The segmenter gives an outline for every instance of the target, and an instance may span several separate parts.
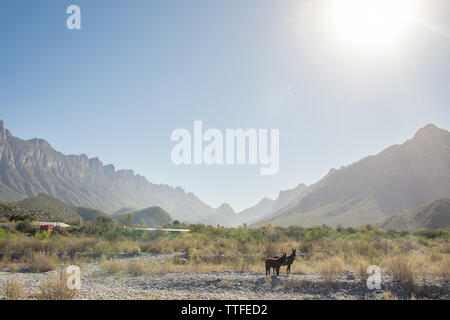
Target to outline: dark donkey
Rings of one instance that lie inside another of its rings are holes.
[[[296,249],[292,249],[292,251],[291,255],[287,257],[283,263],[282,262],[281,266],[287,266],[286,273],[286,274],[290,274],[290,271],[291,265],[294,261],[296,257]],[[281,257],[274,257],[274,259],[279,258]]]
[[[273,258],[267,258],[265,261],[266,271],[266,275],[270,274],[270,270],[272,267],[275,271],[276,269],[276,275],[279,276],[279,271],[281,266],[286,260],[286,253],[284,253],[281,257]]]

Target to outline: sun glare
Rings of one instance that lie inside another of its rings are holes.
[[[343,40],[351,44],[366,47],[374,47],[391,44],[398,38],[398,36],[406,31],[412,20],[414,20],[417,9],[417,4],[416,0],[334,0],[332,8],[332,17],[333,27],[337,33],[339,40]]]

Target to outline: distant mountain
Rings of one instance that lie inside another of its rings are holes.
[[[122,215],[114,217],[122,222],[126,222],[128,218],[131,218],[131,224],[135,225],[139,225],[149,227],[153,227],[162,226],[170,223],[173,221],[171,217],[165,210],[160,207],[156,206],[129,213]]]
[[[243,222],[231,206],[227,203],[223,203],[222,205],[215,209],[215,213],[211,216],[207,217],[203,220],[203,223],[214,225],[218,224],[218,225],[230,227],[236,227],[242,224]]]
[[[142,176],[136,175],[130,170],[120,170],[116,171],[113,165],[105,165],[97,158],[88,159],[87,155],[65,155],[53,149],[47,141],[40,139],[22,140],[13,136],[5,127],[0,119],[0,202],[13,202],[44,193],[77,207],[93,208],[110,214],[124,208],[145,208],[153,206],[160,206],[169,212],[175,219],[188,222],[202,222],[206,216],[214,225],[216,213],[214,209],[204,203],[192,193],[187,193],[180,187],[175,188],[165,185],[158,185],[150,183]]]
[[[275,201],[267,198],[263,198],[259,203],[252,207],[244,210],[238,214],[243,222],[248,224],[252,224],[258,222],[264,221],[268,222],[274,217],[298,204],[299,201],[308,194],[309,188],[304,184],[299,184],[297,187],[279,192],[278,198]]]
[[[236,214],[233,208],[227,203],[223,203],[222,205],[217,208],[216,209],[217,214],[225,216],[232,216],[236,215]]]
[[[250,224],[259,220],[271,211],[275,203],[275,201],[271,199],[267,198],[263,198],[259,203],[252,207],[244,210],[239,213],[238,214],[241,220],[248,224]]]
[[[384,229],[409,230],[411,231],[425,228],[426,229],[441,229],[450,228],[450,199],[439,199],[402,212],[388,218],[381,223],[380,227]]]
[[[122,208],[112,214],[113,216],[120,215],[124,215],[124,214],[132,212],[137,210],[136,209],[129,207],[125,207],[123,208]]]
[[[340,224],[346,226],[357,226],[368,223],[378,223],[398,212],[438,198],[445,198],[450,197],[450,133],[431,124],[419,130],[413,138],[400,145],[391,146],[375,156],[370,156],[338,170],[332,169],[327,176],[308,188],[307,193],[303,193],[289,205],[269,217],[258,221],[257,226],[270,221],[280,226],[299,225],[309,226],[325,224],[332,226]]]

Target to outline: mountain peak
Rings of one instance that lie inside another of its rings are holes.
[[[448,133],[449,132],[443,129],[442,129],[431,123],[425,126],[417,131],[413,139],[415,139],[425,137],[435,137],[435,136]]]
[[[51,149],[52,148],[50,144],[50,143],[43,139],[35,138],[32,139],[28,141],[31,142],[37,146],[38,147]]]
[[[270,203],[274,203],[275,201],[267,197],[264,197],[259,203],[259,204]]]
[[[8,132],[9,131],[5,128],[3,120],[0,119],[0,140],[2,140],[6,139]]]
[[[234,209],[229,205],[231,204],[226,203],[224,203],[216,209],[218,212],[223,213],[231,213],[235,214],[235,213]]]

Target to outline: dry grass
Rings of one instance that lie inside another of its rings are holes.
[[[145,274],[150,272],[151,270],[152,265],[145,260],[146,259],[138,258],[134,258],[126,263],[127,271],[132,274],[136,275],[140,275]]]
[[[330,283],[334,282],[341,272],[343,272],[345,267],[342,257],[336,256],[335,256],[328,259],[324,260],[319,263],[318,264],[318,270],[320,273],[323,279],[326,283]]]
[[[395,281],[403,283],[410,287],[414,287],[415,283],[415,271],[411,262],[410,261],[409,257],[405,256],[396,257],[390,258],[387,262],[387,267],[393,278],[393,281]]]
[[[443,280],[443,281],[447,282],[450,281],[450,258],[448,257],[446,257],[446,258],[439,262],[438,265],[438,270],[437,274],[441,276]]]
[[[58,271],[57,275],[43,280],[40,285],[36,298],[40,300],[71,300],[75,298],[78,294],[79,290],[75,289],[69,289],[67,285],[68,276],[65,268]]]
[[[370,265],[370,263],[365,259],[361,257],[357,257],[355,263],[356,261],[356,271],[358,276],[362,281],[366,281],[370,275],[370,274],[367,273],[367,270]]]
[[[59,265],[60,261],[59,260],[56,256],[50,255],[43,252],[36,252],[31,254],[29,258],[28,264],[28,268],[31,272],[35,273],[39,273],[44,272],[55,270]]]
[[[7,280],[4,284],[3,288],[2,289],[2,294],[5,300],[19,300],[26,299],[29,295],[29,290],[22,285],[17,279],[12,279],[14,280]]]
[[[17,273],[20,269],[20,264],[9,257],[5,256],[0,261],[0,266],[6,267],[7,270],[12,273]]]
[[[393,293],[387,289],[383,292],[383,300],[399,300],[399,298]]]

